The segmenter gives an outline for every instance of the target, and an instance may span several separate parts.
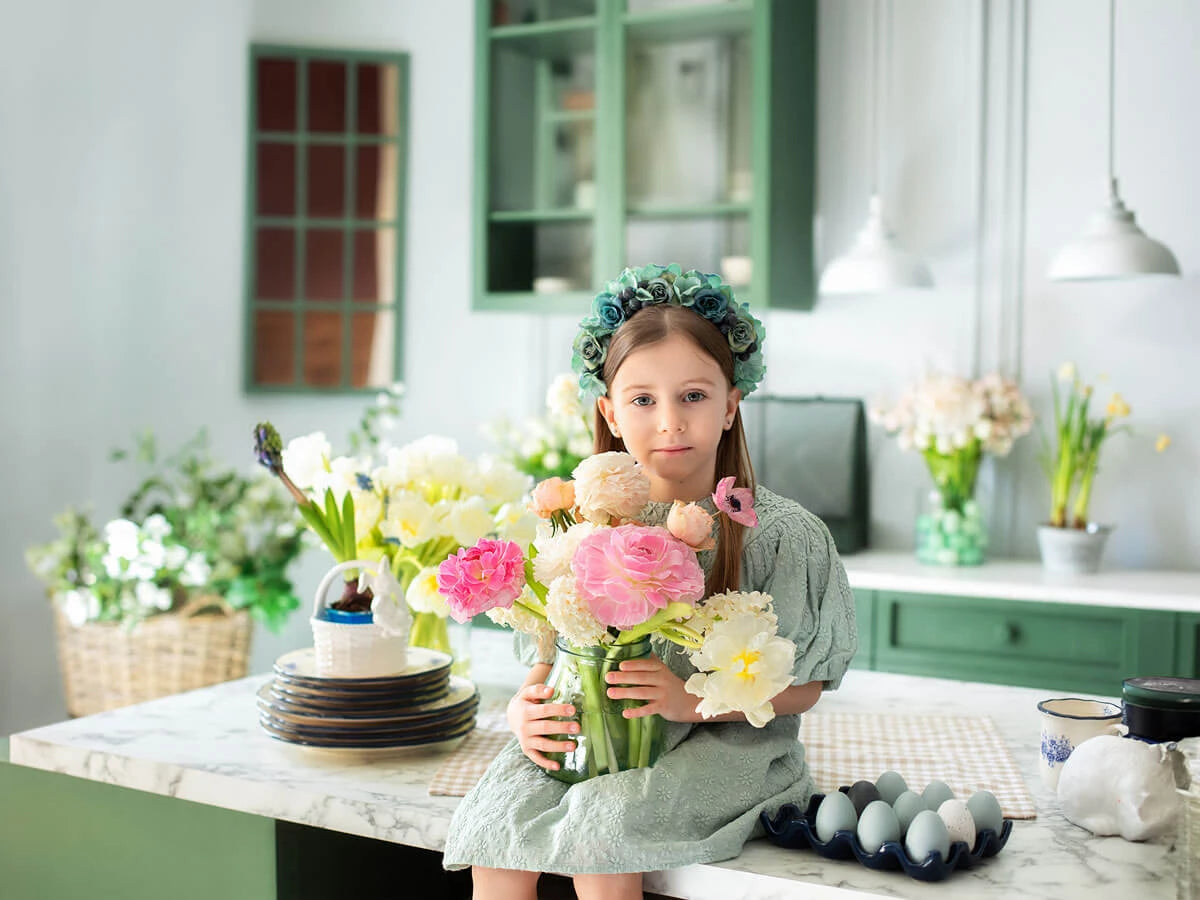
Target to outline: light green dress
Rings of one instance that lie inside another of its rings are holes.
[[[665,723],[667,749],[654,766],[604,775],[570,786],[551,778],[524,756],[515,739],[503,750],[454,812],[444,853],[444,867],[452,870],[474,865],[566,874],[645,872],[737,857],[747,840],[762,833],[758,815],[789,802],[804,806],[814,790],[798,735],[799,715],[777,716],[760,730],[745,723]],[[841,563],[825,524],[796,503],[759,487],[755,497],[760,526],[746,531],[740,588],[771,593],[781,633],[797,645],[793,684],[824,680],[827,688],[836,688],[857,648],[854,601]],[[695,671],[681,648],[656,638],[653,649],[684,680]],[[640,518],[650,524],[664,524],[671,503],[650,502]],[[525,662],[535,661],[528,641],[517,641]],[[713,562],[711,551],[699,555],[706,572]]]

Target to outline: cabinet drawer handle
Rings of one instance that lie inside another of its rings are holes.
[[[1021,636],[1020,626],[1014,622],[1008,622],[997,627],[996,632],[997,636],[1002,643],[1012,644],[1017,642]]]

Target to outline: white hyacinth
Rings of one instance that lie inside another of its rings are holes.
[[[550,583],[545,604],[546,614],[554,628],[569,643],[579,648],[602,643],[610,643],[613,639],[605,625],[595,618],[584,599],[577,594],[575,576],[569,574],[560,576]]]

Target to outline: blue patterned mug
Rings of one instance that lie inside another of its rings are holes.
[[[1058,698],[1041,701],[1037,706],[1042,715],[1041,738],[1039,757],[1039,770],[1043,785],[1052,791],[1056,790],[1062,767],[1074,748],[1090,738],[1100,735],[1125,735],[1126,729],[1122,722],[1122,708],[1116,704],[1098,700],[1075,698]]]

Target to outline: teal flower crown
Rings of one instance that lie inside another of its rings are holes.
[[[766,334],[763,324],[749,312],[749,304],[738,304],[730,286],[722,282],[719,276],[692,270],[683,273],[679,264],[655,265],[626,269],[593,299],[591,314],[583,319],[573,345],[571,367],[579,376],[580,393],[586,398],[604,396],[607,390],[602,373],[612,335],[629,318],[644,307],[665,304],[689,308],[714,324],[727,339],[734,358],[734,385],[745,396],[753,392],[766,374],[761,347]]]

